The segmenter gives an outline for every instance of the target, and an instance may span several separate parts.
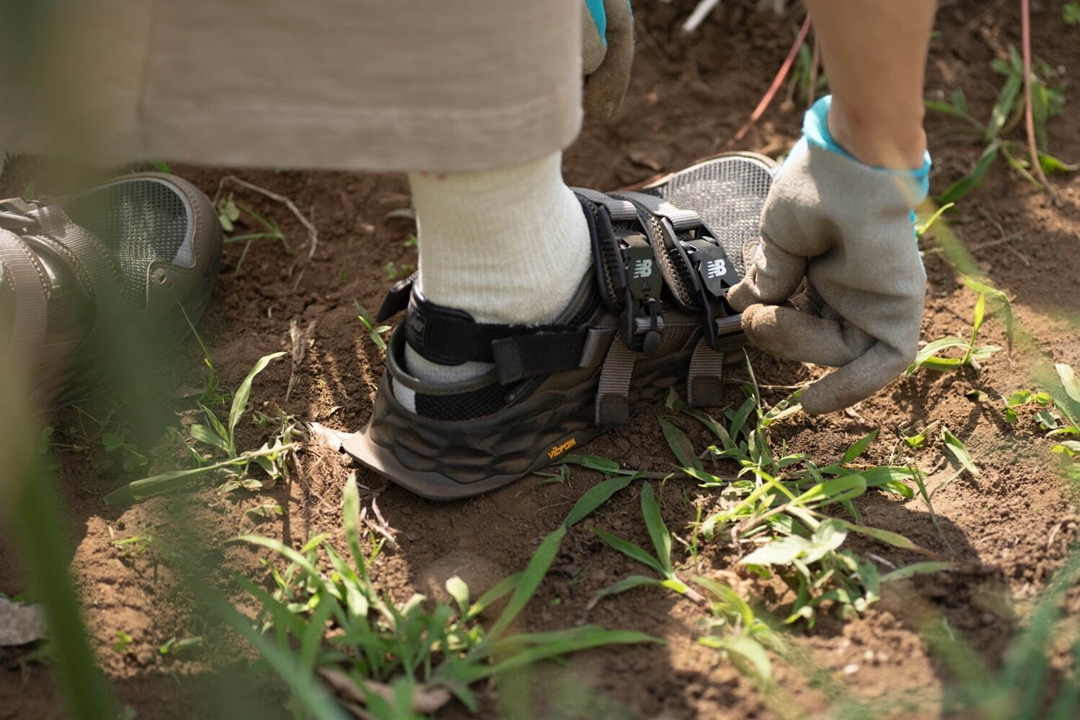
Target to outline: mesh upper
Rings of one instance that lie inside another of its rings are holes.
[[[73,222],[87,229],[115,253],[122,273],[124,303],[133,311],[141,310],[145,305],[147,268],[152,262],[163,262],[184,267],[193,267],[194,259],[191,245],[190,212],[182,196],[167,183],[147,178],[138,178],[110,184],[73,199],[64,209]]]
[[[761,161],[740,156],[731,156],[709,161],[676,174],[654,192],[676,207],[693,209],[699,215],[735,265],[740,274],[745,274],[743,246],[759,238],[759,226],[764,204],[773,179],[772,171]]]

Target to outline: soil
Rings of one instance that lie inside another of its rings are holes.
[[[937,617],[992,668],[1022,625],[1032,601],[1061,564],[1080,532],[1070,490],[1054,469],[1049,446],[1027,411],[1015,426],[1003,422],[1000,397],[1032,385],[1030,360],[1036,352],[1080,368],[1075,319],[1080,308],[1080,174],[1056,176],[1057,205],[1002,164],[966,199],[952,227],[994,285],[1007,292],[1034,345],[994,355],[979,370],[905,376],[850,411],[813,419],[801,413],[779,422],[774,433],[794,450],[830,460],[870,430],[881,430],[868,460],[887,463],[902,431],[938,420],[965,442],[982,473],[958,477],[934,496],[940,533],[924,502],[871,494],[857,502],[867,524],[901,533],[957,569],[888,586],[882,600],[854,620],[823,616],[814,629],[792,628],[795,661],[777,664],[777,691],[767,699],[718,652],[700,645],[702,609],[670,593],[641,588],[586,609],[595,592],[638,570],[630,560],[608,549],[584,526],[572,530],[522,625],[536,631],[590,622],[654,634],[667,644],[593,651],[572,658],[570,671],[548,668],[482,692],[482,715],[566,717],[577,709],[580,717],[743,718],[823,714],[837,696],[886,702],[879,714],[930,718],[943,712],[934,703],[956,679],[926,641],[927,617]],[[233,569],[263,579],[260,555],[224,541],[252,530],[298,546],[314,533],[340,534],[341,485],[352,470],[397,535],[398,549],[384,552],[374,570],[379,585],[403,601],[414,592],[437,593],[444,579],[458,573],[477,592],[525,566],[540,539],[556,528],[579,495],[601,478],[575,469],[570,482],[556,485],[535,477],[474,500],[440,505],[422,500],[351,464],[346,457],[311,443],[299,454],[294,481],[260,493],[219,494],[209,486],[127,507],[106,507],[101,496],[130,478],[101,451],[62,454],[58,473],[74,572],[97,654],[118,698],[142,719],[285,716],[279,694],[251,684],[237,666],[245,656],[231,644],[173,658],[157,651],[168,640],[220,631],[192,607],[184,578],[169,569],[165,544],[184,541],[199,549],[212,579],[226,580]],[[319,246],[308,263],[305,231],[282,206],[243,190],[236,197],[279,223],[296,254],[274,241],[256,242],[240,264],[243,247],[229,244],[212,306],[201,328],[223,388],[234,388],[261,355],[290,348],[289,323],[310,329],[311,341],[288,400],[289,361],[277,361],[254,383],[253,404],[350,432],[365,424],[382,369],[381,355],[358,324],[354,301],[374,311],[390,282],[388,267],[404,273],[417,263],[410,222],[387,214],[409,204],[403,176],[278,170],[244,171],[242,178],[292,199],[319,229]],[[751,12],[752,3],[723,3],[690,39],[678,31],[694,2],[646,3],[637,11],[639,50],[627,103],[613,124],[587,127],[564,157],[569,184],[604,189],[626,186],[721,150],[755,106],[787,52],[796,20]],[[1019,3],[942,2],[929,65],[928,97],[941,97],[963,87],[974,117],[988,117],[1001,82],[989,63],[1020,42]],[[1061,0],[1035,4],[1034,50],[1070,82],[1065,112],[1048,124],[1050,148],[1065,160],[1080,160],[1080,113],[1074,107],[1080,56],[1077,29],[1063,24]],[[25,650],[0,649],[0,720],[51,718],[65,715],[48,667],[29,659]],[[975,296],[930,242],[924,340],[969,333]],[[673,462],[657,422],[661,407],[596,441],[588,450],[639,469],[668,470]],[[931,115],[927,127],[935,162],[931,185],[938,193],[969,169],[983,146],[955,133],[956,122]],[[797,139],[801,110],[781,97],[738,147],[777,156]],[[597,527],[647,545],[636,488],[615,497],[595,518]],[[710,508],[709,492],[675,480],[657,488],[666,521],[679,534],[694,517],[694,505]],[[760,358],[754,368],[769,403],[822,370]],[[754,591],[731,563],[732,548],[717,542],[703,545],[696,572]],[[19,194],[28,178],[47,193],[51,165],[23,158],[7,167],[0,195]],[[0,593],[14,595],[28,589],[10,541],[0,541]],[[153,473],[177,467],[178,447],[157,429],[146,429]],[[937,444],[920,456],[931,488],[954,475]],[[213,197],[227,169],[172,167]],[[200,353],[193,343],[185,347],[177,384],[200,382]],[[925,558],[869,542],[862,548],[897,566]],[[793,598],[769,589],[752,599],[781,618]],[[284,515],[255,525],[245,510],[279,502]],[[1006,347],[1003,323],[992,317],[979,338]],[[141,553],[113,542],[150,533],[159,538]],[[729,375],[729,398],[737,398],[747,373],[738,369]],[[709,441],[699,428],[677,419],[700,447]],[[261,443],[258,427],[243,429],[242,446]],[[451,704],[441,717],[467,717],[464,707]],[[70,409],[54,420],[58,428],[78,420]],[[114,650],[118,630],[131,635],[131,645]],[[906,710],[911,699],[930,699],[930,709]]]

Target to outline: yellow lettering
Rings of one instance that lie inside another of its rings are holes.
[[[554,446],[547,452],[549,459],[554,459],[576,446],[577,443],[576,438],[572,438],[560,445]]]

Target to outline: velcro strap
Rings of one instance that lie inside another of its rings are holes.
[[[697,343],[690,362],[687,385],[687,393],[688,403],[694,407],[715,407],[721,405],[723,400],[722,374],[723,370],[723,353],[713,349],[704,338]]]
[[[407,278],[395,284],[384,299],[375,318],[376,323],[382,323],[408,308],[413,287],[419,274],[415,272]]]
[[[576,369],[580,367],[589,335],[589,330],[559,332],[541,332],[498,339],[491,342],[492,353],[500,383],[504,385],[528,378]]]
[[[628,396],[636,358],[636,354],[623,343],[614,341],[611,345],[601,371],[596,401],[596,424],[599,426],[628,424],[630,419]]]
[[[470,361],[490,363],[496,362],[493,345],[496,341],[512,338],[519,339],[538,334],[548,333],[565,338],[576,333],[581,335],[573,367],[576,367],[585,339],[585,332],[565,325],[516,325],[477,323],[468,312],[436,305],[427,300],[414,288],[410,302],[406,324],[406,340],[416,352],[429,361],[445,365],[458,365]],[[521,341],[521,347],[528,348],[534,347],[527,341]],[[514,354],[511,348],[503,352],[510,356]],[[518,367],[524,367],[524,360]],[[507,373],[513,374],[512,367]]]

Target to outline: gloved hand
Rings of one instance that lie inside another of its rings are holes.
[[[593,120],[607,121],[614,115],[623,100],[628,86],[634,50],[634,33],[632,12],[629,0],[586,0],[582,3],[583,17],[582,42],[582,66],[585,77],[583,106],[586,116]]]
[[[729,292],[729,303],[743,314],[743,327],[752,344],[780,358],[840,368],[806,388],[800,402],[810,415],[843,409],[875,393],[904,371],[916,355],[927,280],[913,232],[913,209],[927,194],[930,159],[927,153],[922,168],[914,171],[896,171],[866,166],[842,149],[830,136],[826,120],[832,97],[820,99],[804,117],[804,135],[782,167],[766,201],[761,224],[762,243],[743,280]],[[805,279],[804,292],[793,298]]]

